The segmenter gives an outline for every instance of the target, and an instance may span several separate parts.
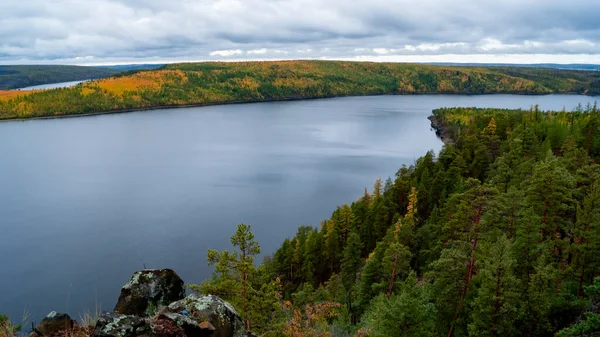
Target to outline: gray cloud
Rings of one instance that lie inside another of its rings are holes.
[[[462,55],[464,62],[525,59],[529,54],[529,62],[570,62],[569,60],[600,63],[600,21],[595,17],[600,11],[600,2],[585,0],[506,0],[500,1],[476,0],[258,0],[4,0],[0,2],[0,63],[94,63],[159,62],[205,60],[320,58],[419,61],[453,60]]]

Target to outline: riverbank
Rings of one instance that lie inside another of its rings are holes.
[[[436,134],[444,144],[451,144],[455,142],[451,137],[449,132],[445,126],[442,119],[433,115],[432,115],[427,118],[431,121],[431,126],[434,130]]]
[[[519,70],[490,67],[453,67],[407,64],[328,61],[279,61],[275,62],[200,63],[170,65],[158,70],[142,71],[123,76],[94,81],[67,88],[41,91],[8,99],[0,99],[0,120],[11,120],[76,115],[89,115],[182,107],[202,106],[354,96],[414,94],[451,94],[464,95],[487,94],[520,94],[529,95],[574,93],[591,95],[600,94],[600,74],[593,72],[569,71],[559,72],[549,80],[543,70],[531,69]]]
[[[276,102],[308,101],[337,98],[352,97],[385,96],[436,96],[441,95],[464,96],[499,95],[541,96],[550,95],[578,95],[590,97],[597,97],[600,99],[599,95],[590,95],[573,92],[563,93],[537,94],[513,92],[503,92],[480,94],[452,93],[433,92],[431,93],[423,93],[413,94],[401,93],[391,94],[387,93],[378,95],[374,94],[356,95],[344,95],[321,97],[297,97],[277,99],[254,100],[208,103],[172,105],[127,109],[75,114],[47,116],[37,116],[22,118],[14,118],[0,119],[0,123],[36,120],[42,120],[68,118],[85,117],[136,112],[156,110],[164,110],[214,106],[250,104]],[[434,122],[432,120],[432,127]]]

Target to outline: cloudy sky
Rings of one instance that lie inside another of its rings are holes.
[[[48,63],[79,64],[144,63],[211,60],[299,59],[336,59],[417,62],[600,63],[600,0],[293,0],[0,0],[0,64]]]

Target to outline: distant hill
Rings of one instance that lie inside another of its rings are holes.
[[[122,71],[129,71],[146,70],[150,70],[157,69],[165,65],[163,64],[128,64],[124,65],[114,65],[98,66],[95,67],[99,68],[112,69]]]
[[[492,67],[515,68],[548,68],[552,69],[573,70],[596,71],[600,71],[600,65],[592,64],[555,64],[551,63],[533,64],[515,64],[493,63],[428,63],[428,64],[444,66],[463,66],[472,67],[476,66],[481,67]]]
[[[107,68],[88,67],[80,66],[54,65],[0,65],[0,90],[14,89],[46,84],[104,78],[112,76],[120,72],[120,70]]]
[[[481,94],[502,93],[525,94],[574,93],[594,95],[600,95],[600,72],[535,68],[509,67],[457,67],[420,64],[325,61],[215,62],[171,64],[155,70],[145,70],[123,73],[110,78],[88,82],[65,89],[36,92],[0,92],[0,119],[22,118],[79,114],[190,105],[208,105],[230,103],[365,95],[442,93],[449,94]]]

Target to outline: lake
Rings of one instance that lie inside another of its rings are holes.
[[[17,90],[44,90],[48,89],[65,88],[77,85],[77,84],[84,83],[89,81],[91,80],[82,80],[80,81],[75,81],[65,82],[46,84],[32,86],[16,89]]]
[[[526,96],[504,95],[459,96],[454,95],[425,95],[421,96],[371,96],[159,110],[85,117],[0,123],[0,272],[0,311],[17,320],[26,309],[36,321],[52,310],[69,313],[75,318],[98,305],[111,311],[122,288],[134,271],[145,268],[173,268],[187,283],[198,282],[212,273],[205,260],[207,249],[230,249],[229,239],[240,222],[250,223],[264,253],[272,254],[285,238],[293,236],[298,225],[317,225],[339,205],[351,202],[361,196],[365,187],[371,188],[376,178],[392,176],[404,164],[409,165],[428,150],[439,151],[442,147],[427,119],[433,108],[455,106],[526,108],[538,103],[542,109],[571,109],[580,103],[594,102],[594,97],[571,95]]]

